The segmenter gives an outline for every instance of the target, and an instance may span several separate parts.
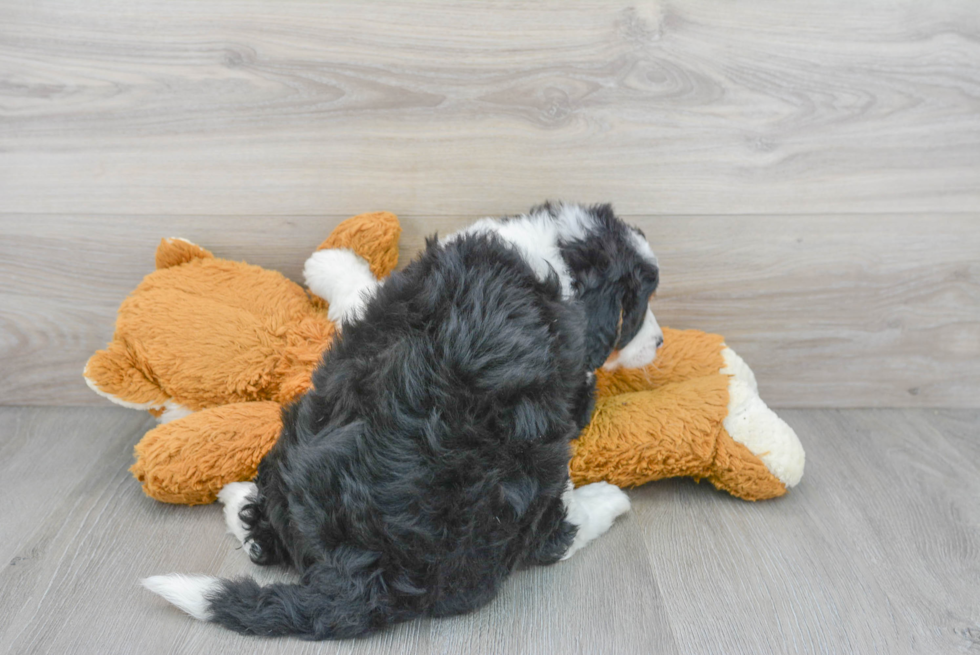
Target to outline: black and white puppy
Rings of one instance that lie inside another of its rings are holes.
[[[641,232],[618,219],[608,205],[545,204],[520,217],[483,220],[441,241],[431,239],[416,260],[355,300],[319,288],[346,322],[313,377],[313,389],[285,411],[282,436],[260,465],[256,483],[232,483],[221,492],[227,523],[257,564],[290,564],[302,574],[299,583],[261,586],[249,578],[231,580],[174,574],[147,578],[144,585],[194,616],[247,634],[296,635],[314,639],[355,637],[413,617],[455,615],[487,604],[516,566],[553,563],[568,556],[602,533],[630,506],[627,496],[614,486],[601,482],[572,490],[568,475],[569,445],[588,421],[593,401],[594,368],[645,365],[653,360],[663,336],[647,304],[658,283],[658,265]]]

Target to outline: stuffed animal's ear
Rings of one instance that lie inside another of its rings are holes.
[[[157,270],[182,264],[195,259],[204,259],[213,258],[213,254],[201,247],[184,239],[174,237],[162,239],[156,250],[155,262]]]
[[[588,367],[593,370],[600,368],[612,352],[619,338],[622,308],[622,302],[618,293],[600,285],[583,290],[579,297],[584,306],[586,317],[586,358]]]

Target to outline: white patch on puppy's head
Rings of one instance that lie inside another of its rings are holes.
[[[631,243],[641,257],[654,266],[658,266],[658,260],[647,241],[639,230],[630,226],[629,229],[629,238]]]
[[[586,358],[590,367],[597,368],[606,363],[606,368],[641,367],[652,362],[663,339],[662,331],[647,304],[660,279],[657,259],[641,231],[616,218],[610,205],[583,206],[577,203],[544,203],[523,215],[502,219],[484,218],[464,229],[441,239],[444,245],[466,235],[492,234],[516,250],[541,280],[557,275],[564,298],[578,297],[585,307],[589,336]]]
[[[558,277],[563,296],[568,299],[572,294],[572,277],[567,264],[561,253],[562,244],[569,241],[586,239],[596,228],[595,215],[587,208],[573,203],[554,203],[534,208],[529,213],[502,219],[482,218],[465,229],[442,238],[441,243],[449,243],[464,235],[493,234],[515,249],[532,269],[536,277],[543,281],[555,273]]]

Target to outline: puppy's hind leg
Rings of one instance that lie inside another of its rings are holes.
[[[243,507],[247,502],[254,502],[257,498],[257,488],[254,482],[233,482],[224,486],[218,494],[218,499],[224,506],[223,511],[225,522],[229,533],[235,536],[239,543],[244,546],[247,539],[247,528],[239,515]]]
[[[218,500],[224,504],[224,515],[228,531],[236,537],[254,563],[264,565],[288,563],[289,556],[277,533],[265,515],[264,501],[253,482],[237,482],[226,485],[218,495]]]
[[[524,564],[538,564],[545,565],[569,558],[578,550],[608,530],[617,517],[630,509],[629,497],[617,487],[605,482],[594,483],[575,489],[569,480],[567,489],[543,515],[537,527],[537,543],[532,545],[524,560]]]
[[[576,533],[576,527],[566,520],[566,512],[563,498],[556,498],[543,514],[536,527],[533,539],[524,558],[523,565],[550,565],[560,560],[574,542]]]

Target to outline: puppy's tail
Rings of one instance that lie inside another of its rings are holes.
[[[363,636],[392,623],[409,619],[421,613],[407,608],[396,612],[390,592],[376,569],[373,574],[349,575],[350,571],[330,564],[319,564],[307,570],[300,584],[273,584],[263,587],[250,578],[228,580],[211,577],[174,574],[150,577],[141,581],[144,587],[161,596],[197,619],[214,622],[241,633],[269,636],[295,635],[317,640]]]

